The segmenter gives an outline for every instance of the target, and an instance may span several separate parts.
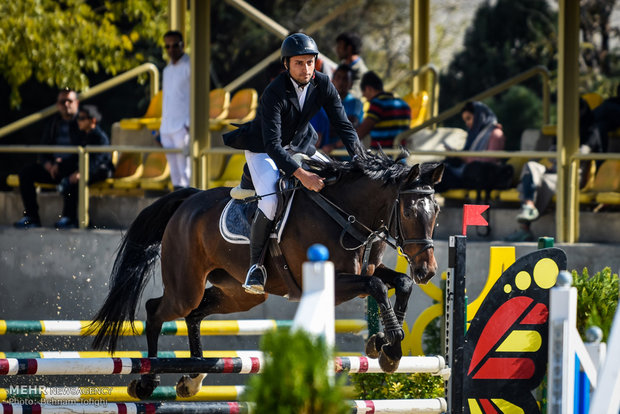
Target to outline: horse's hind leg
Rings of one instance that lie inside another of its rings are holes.
[[[209,280],[218,285],[205,289],[202,299],[198,307],[191,312],[185,319],[188,327],[188,335],[191,357],[202,357],[202,347],[200,333],[200,323],[207,316],[216,313],[222,314],[245,311],[261,303],[266,299],[266,295],[247,294],[239,282],[235,280],[227,273],[219,269],[209,274]],[[195,395],[200,389],[206,374],[202,373],[195,373],[189,375],[185,375],[178,381],[176,389],[178,397],[189,397]]]
[[[147,317],[146,321],[145,332],[147,339],[148,357],[153,358],[157,357],[158,345],[158,340],[163,323],[162,319],[157,317],[157,310],[162,299],[160,296],[159,298],[150,299],[146,303]],[[134,380],[129,384],[128,389],[129,395],[135,398],[142,399],[148,398],[159,384],[160,380],[159,375],[155,374],[143,374],[140,380]]]
[[[369,339],[366,347],[366,351],[369,356],[374,358],[379,357],[379,362],[381,367],[384,371],[389,373],[393,372],[397,369],[402,353],[400,346],[401,342],[404,337],[404,333],[397,319],[391,304],[388,298],[388,288],[380,278],[373,276],[363,276],[348,274],[338,274],[336,281],[336,296],[338,304],[345,301],[364,294],[372,296],[377,301],[385,333],[374,335]],[[385,348],[387,354],[382,352]],[[386,345],[391,345],[387,350]]]
[[[200,325],[204,316],[202,315],[200,310],[203,303],[208,300],[208,289],[206,289],[200,306],[189,314],[185,319],[188,330],[188,336],[190,352],[191,357],[199,358],[202,357],[202,349],[200,333]],[[176,390],[177,396],[186,398],[194,395],[200,390],[203,380],[207,375],[203,373],[192,373],[194,374],[184,375],[177,383]]]

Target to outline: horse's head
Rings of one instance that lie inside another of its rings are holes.
[[[400,186],[393,219],[393,227],[398,244],[408,260],[412,277],[416,283],[426,284],[435,274],[437,269],[432,238],[437,216],[439,212],[439,207],[434,198],[434,185],[441,180],[444,169],[443,164],[429,163],[413,166],[410,172],[403,180]]]

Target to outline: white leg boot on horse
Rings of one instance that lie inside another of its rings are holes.
[[[268,219],[260,209],[257,210],[253,220],[250,232],[250,266],[243,288],[249,293],[261,295],[265,293],[264,287],[267,279],[266,269],[263,265],[263,261],[266,250],[267,242],[272,229],[273,221]]]

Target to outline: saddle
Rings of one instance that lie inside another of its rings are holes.
[[[277,271],[286,283],[289,290],[288,297],[289,301],[299,301],[301,297],[301,287],[294,278],[279,245],[283,231],[287,223],[294,196],[297,191],[298,180],[292,177],[281,177],[277,182],[278,194],[278,204],[274,224],[268,244],[268,252],[275,265]],[[232,198],[224,208],[220,217],[219,228],[223,239],[230,243],[237,244],[248,244],[252,218],[256,211],[258,198],[253,196],[242,200]]]

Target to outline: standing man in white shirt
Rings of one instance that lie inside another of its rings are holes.
[[[190,60],[188,55],[184,53],[183,35],[177,31],[169,31],[164,34],[165,49],[170,59],[169,64],[163,69],[163,92],[162,115],[160,130],[161,145],[165,148],[182,148],[185,152],[179,153],[166,154],[167,159],[170,166],[170,175],[174,189],[188,187],[191,171],[191,167],[189,155],[190,95]]]

